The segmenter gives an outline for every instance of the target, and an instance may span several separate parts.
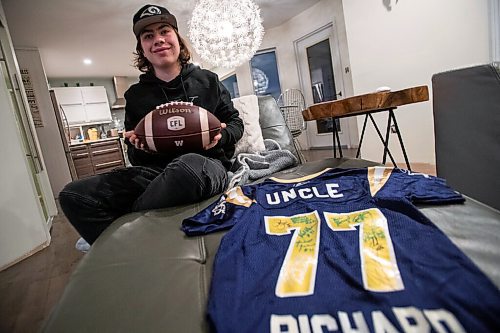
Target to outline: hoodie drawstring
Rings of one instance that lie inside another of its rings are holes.
[[[180,76],[182,88],[185,96],[185,101],[188,102],[189,102],[189,100],[186,89],[184,85],[183,77],[182,74]],[[167,103],[171,102],[170,101],[167,94],[164,89],[159,83],[158,85],[163,93],[166,99]]]
[[[171,102],[170,101],[166,93],[159,83],[158,85],[163,93],[166,99],[167,103]]]
[[[181,79],[181,84],[185,95],[186,101],[187,102],[189,102],[189,100],[186,89],[185,88],[182,73],[180,77]]]

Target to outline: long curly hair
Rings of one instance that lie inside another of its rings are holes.
[[[140,38],[137,38],[136,51],[134,54],[134,66],[142,72],[148,72],[153,71],[153,66],[149,61],[144,55],[144,51],[141,45]],[[180,35],[176,29],[174,30],[179,41],[180,49],[180,53],[178,59],[181,65],[187,64],[191,58],[191,54],[189,49],[184,39]]]

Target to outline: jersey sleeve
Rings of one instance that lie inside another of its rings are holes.
[[[216,201],[203,210],[191,217],[183,220],[181,228],[187,236],[193,236],[206,234],[231,228],[239,221],[243,220],[244,216],[249,213],[256,204],[256,201],[253,199],[254,187],[242,187],[238,186],[229,190],[225,193]]]
[[[459,203],[466,201],[461,194],[455,191],[448,185],[444,179],[437,177],[421,173],[417,173],[401,169],[393,169],[391,177],[387,188],[383,189],[383,193],[388,196],[398,194],[405,197],[413,203],[440,204]],[[388,193],[388,191],[393,191],[393,193]]]

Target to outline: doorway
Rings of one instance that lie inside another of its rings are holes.
[[[294,42],[299,73],[300,84],[306,100],[307,105],[336,100],[345,97],[345,93],[339,47],[339,43],[336,36],[333,23],[331,23],[301,38]],[[352,147],[349,122],[353,120],[341,119],[335,122],[331,119],[322,119],[308,122],[306,131],[307,147],[312,148],[329,148],[333,146],[333,126],[336,126],[339,133],[340,142],[342,147],[350,148]]]

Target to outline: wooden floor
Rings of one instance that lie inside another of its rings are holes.
[[[302,151],[306,161],[313,161],[334,157],[333,150],[329,149],[316,149],[312,150],[308,150]],[[414,163],[414,162],[410,164],[412,171],[419,172],[431,175],[436,175],[436,166],[432,164],[422,163]],[[350,158],[355,158],[357,150],[355,149],[343,149],[343,156]],[[405,163],[398,163],[398,167],[406,169]],[[385,165],[392,167],[392,163],[390,161]]]
[[[83,256],[83,253],[75,249],[74,245],[79,236],[62,214],[54,218],[51,231],[52,241],[50,246],[17,264],[5,270],[0,273],[0,333],[33,332],[38,332],[43,322],[59,299],[70,276],[76,265]]]
[[[37,332],[62,294],[72,272],[77,264],[84,254],[75,249],[74,245],[79,236],[63,215],[59,214],[54,220],[51,232],[52,241],[49,247],[41,251],[4,271],[0,272],[0,333]],[[325,158],[333,157],[333,152],[329,150],[311,150],[302,152],[308,162]],[[435,175],[435,165],[420,163],[411,163],[412,170],[428,174]],[[344,150],[344,157],[354,157],[356,153],[355,149]]]

